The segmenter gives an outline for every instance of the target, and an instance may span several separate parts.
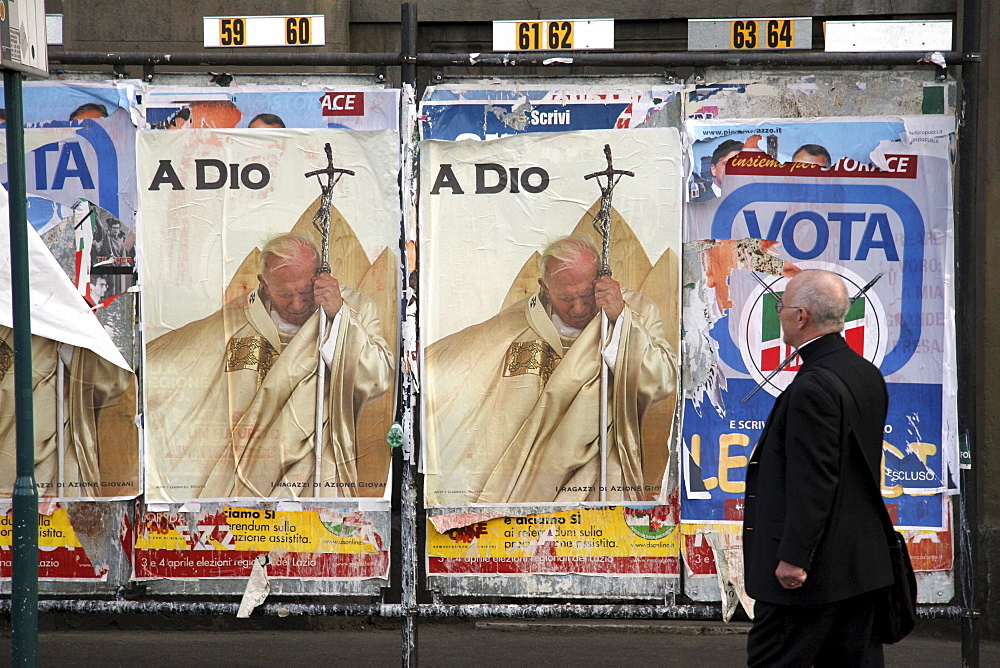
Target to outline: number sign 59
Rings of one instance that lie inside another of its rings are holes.
[[[220,44],[223,46],[243,46],[246,42],[246,18],[219,18],[219,24]]]

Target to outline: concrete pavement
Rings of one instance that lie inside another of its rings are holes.
[[[344,665],[357,666],[391,666],[400,665],[401,637],[397,621],[350,618],[301,618],[242,620],[227,618],[175,618],[136,614],[126,618],[74,616],[53,616],[43,621],[39,641],[39,666],[137,666],[143,668],[203,666],[223,667]],[[465,621],[421,620],[418,627],[418,663],[422,666],[528,666],[538,668],[552,666],[745,666],[746,623],[631,620],[511,620]],[[900,644],[886,647],[887,666],[961,666],[961,650],[957,621],[922,621],[916,632]],[[983,642],[980,649],[982,666],[1000,665],[1000,642]],[[0,647],[0,665],[10,665],[10,639],[8,630]]]

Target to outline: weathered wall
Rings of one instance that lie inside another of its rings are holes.
[[[332,52],[344,51],[348,48],[350,0],[243,0],[238,3],[210,0],[199,2],[179,2],[166,5],[157,5],[139,0],[90,0],[86,2],[61,2],[64,19],[64,49],[83,51],[143,51],[147,52],[200,51],[203,47],[203,16],[243,16],[324,14],[326,18],[326,50]],[[266,53],[270,49],[249,49]]]
[[[64,14],[64,51],[139,51],[159,53],[201,51],[203,37],[202,16],[325,14],[327,18],[327,45],[323,47],[281,48],[280,53],[353,52],[391,52],[399,49],[400,2],[372,0],[246,0],[239,2],[179,0],[162,9],[141,0],[95,0],[88,2],[47,1],[47,12]],[[419,0],[416,7],[421,26],[418,49],[423,52],[482,52],[492,50],[492,20],[544,18],[616,18],[616,51],[666,51],[686,49],[687,18],[708,18],[720,15],[719,5],[698,0],[618,3],[611,11],[606,0],[566,1],[500,0],[484,4],[462,0]],[[959,0],[768,0],[754,4],[752,12],[761,16],[813,16],[816,35],[822,20],[858,17],[889,17],[954,18]],[[564,74],[616,73],[595,68],[561,68]],[[277,71],[273,68],[228,67],[231,72]],[[267,49],[231,49],[235,51],[267,53]],[[128,68],[130,76],[141,76],[141,68]],[[481,68],[471,74],[494,74]],[[191,72],[205,68],[173,68]],[[521,75],[539,72],[520,70]]]
[[[139,0],[90,0],[86,2],[46,2],[47,13],[63,13],[63,44],[59,50],[98,52],[143,52],[166,53],[203,51],[203,16],[326,15],[326,45],[322,47],[285,47],[276,50],[284,53],[346,52],[356,47],[350,43],[349,0],[243,0],[239,3],[210,0],[203,2],[180,2],[167,5],[159,5]],[[212,49],[211,51],[271,54],[275,48]],[[272,72],[278,69],[265,67],[247,68],[226,68],[231,72]],[[170,71],[205,71],[205,67],[187,68],[173,67]],[[141,67],[128,68],[129,76],[141,77]]]
[[[482,21],[542,18],[606,18],[613,16],[617,21],[661,19],[714,18],[731,11],[746,15],[745,10],[703,0],[663,0],[640,2],[621,2],[611,5],[605,0],[496,0],[486,3],[469,2],[465,0],[418,0],[418,10],[421,21]],[[931,14],[952,13],[956,11],[957,0],[758,0],[750,9],[754,16],[800,16],[845,17],[898,16],[908,14]],[[398,2],[356,1],[351,6],[351,22],[392,22],[399,19]]]

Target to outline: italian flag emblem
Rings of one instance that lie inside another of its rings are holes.
[[[780,321],[775,308],[777,300],[774,295],[767,293],[763,295],[763,303],[761,327],[760,370],[765,374],[774,370],[792,351],[791,347],[782,342]],[[852,303],[845,320],[844,338],[850,347],[860,355],[864,356],[866,299],[863,295]],[[796,357],[784,370],[797,372],[802,362]],[[779,299],[784,293],[777,293]]]

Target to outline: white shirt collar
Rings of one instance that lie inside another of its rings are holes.
[[[280,333],[292,335],[297,334],[301,327],[302,326],[286,322],[277,311],[272,308],[269,311],[270,316],[276,327]]]
[[[559,334],[565,338],[578,338],[584,329],[577,328],[573,327],[566,324],[561,320],[557,313],[553,310],[551,315],[551,319]]]

